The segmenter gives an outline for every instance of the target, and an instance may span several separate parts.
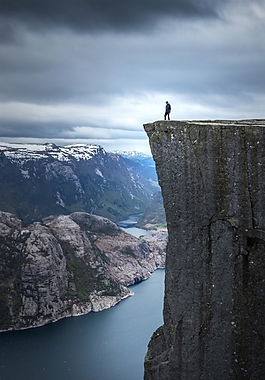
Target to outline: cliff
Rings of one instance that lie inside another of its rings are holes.
[[[181,380],[214,379],[264,379],[265,367],[265,226],[265,120],[246,120],[242,121],[160,121],[143,125],[148,137],[155,162],[164,202],[169,236],[167,251],[164,308],[164,325],[156,331],[151,339],[145,361],[145,379]]]
[[[47,218],[42,222],[36,222],[25,227],[20,220],[10,213],[0,211],[0,330],[19,329],[39,326],[65,317],[83,314],[93,311],[99,311],[113,306],[121,300],[133,294],[127,286],[148,278],[155,269],[164,267],[166,239],[160,235],[138,239],[125,232],[108,219],[82,212],[76,212],[69,215],[52,216]]]

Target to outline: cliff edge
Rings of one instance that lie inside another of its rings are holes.
[[[265,120],[243,120],[241,121],[159,121],[144,125],[155,162],[164,202],[169,236],[167,248],[164,308],[164,324],[152,335],[145,361],[145,380],[242,379],[264,379],[265,367],[265,213]]]

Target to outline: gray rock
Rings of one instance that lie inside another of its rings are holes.
[[[164,325],[155,332],[150,342],[145,361],[145,379],[150,380],[189,379],[187,380],[207,379],[264,379],[265,367],[265,259],[265,214],[264,210],[265,198],[265,120],[248,120],[244,121],[160,121],[144,125],[155,162],[164,201],[169,237],[167,250],[164,309]]]
[[[65,307],[61,298],[66,292],[68,285],[68,279],[66,267],[66,261],[61,247],[56,239],[48,229],[39,223],[36,223],[32,226],[32,230],[25,243],[22,250],[23,260],[21,267],[22,298],[22,302],[19,314],[19,320],[32,320],[32,325],[35,325],[36,316],[39,316],[37,320],[41,319],[42,321],[46,319],[51,320],[57,319],[59,314],[63,312]]]
[[[69,316],[84,314],[92,311],[96,312],[113,306],[125,298],[133,294],[128,285],[147,279],[155,269],[164,267],[166,239],[158,235],[154,240],[138,239],[126,233],[112,222],[105,218],[83,213],[74,213],[68,216],[63,215],[47,217],[42,223],[36,222],[23,229],[22,222],[10,213],[0,212],[0,282],[1,286],[0,303],[0,330],[20,329],[42,325]]]

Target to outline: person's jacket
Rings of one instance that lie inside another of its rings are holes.
[[[168,102],[168,104],[166,104],[166,113],[170,113],[171,109],[171,106]]]

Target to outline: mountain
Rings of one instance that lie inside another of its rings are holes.
[[[150,228],[152,229],[157,228],[154,226],[166,227],[166,218],[161,191],[159,191],[151,195],[150,201],[142,214],[137,222],[137,227],[148,229]]]
[[[159,186],[157,190],[150,197],[143,212],[138,221],[136,225],[138,227],[148,229],[166,228],[166,219],[162,196],[161,191]],[[118,154],[122,156],[127,166],[138,173],[139,175],[149,179],[151,181],[158,182],[156,170],[155,163],[152,157],[146,154],[135,151],[116,151],[112,153]]]
[[[157,183],[157,181],[158,181],[156,172],[155,163],[152,157],[152,156],[140,152],[134,151],[114,151],[113,153],[117,154],[123,157],[124,160],[127,165],[134,170],[140,175],[153,181]]]
[[[137,238],[125,232],[114,223],[107,219],[102,217],[82,212],[76,212],[69,215],[52,216],[45,218],[43,222],[36,222],[24,228],[22,221],[12,214],[0,211],[0,284],[1,288],[0,297],[0,330],[19,329],[39,326],[65,317],[83,314],[93,311],[99,311],[110,307],[132,294],[128,286],[148,278],[155,269],[164,267],[165,261],[165,250],[166,240],[161,235]]]
[[[39,220],[49,215],[69,214],[75,211],[82,211],[103,216],[115,221],[126,218],[130,213],[143,212],[152,193],[158,189],[157,182],[144,175],[145,170],[140,170],[140,160],[134,163],[128,162],[121,155],[106,152],[101,146],[80,144],[65,146],[58,146],[48,143],[43,145],[29,144],[25,145],[17,144],[0,143],[0,209],[14,214],[26,223]]]
[[[154,164],[154,162],[152,156],[142,152],[136,151],[128,151],[116,150],[112,152],[115,154],[121,155],[122,157],[126,157],[130,159],[137,159],[141,160],[147,158],[151,158]]]

